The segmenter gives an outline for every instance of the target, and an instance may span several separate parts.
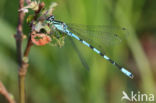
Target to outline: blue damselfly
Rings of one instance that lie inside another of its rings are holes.
[[[85,34],[89,34],[93,39],[95,35],[96,37],[96,39],[99,35],[99,38],[97,41],[97,42],[99,41],[103,42],[102,41],[106,42],[107,40],[110,41],[109,39],[112,39],[113,43],[116,39],[114,41],[113,38],[107,38],[107,35],[103,36],[102,34],[104,33],[108,33],[108,35],[112,35],[116,36],[117,40],[118,39],[120,39],[116,41],[121,41],[120,38],[118,38],[117,34],[110,33],[111,31],[111,29],[109,29],[109,26],[107,30],[99,29],[102,27],[98,27],[94,28],[93,26],[89,26],[85,29],[95,28],[91,30],[93,31],[83,31],[82,27],[83,28],[84,28],[83,25],[77,26],[79,25],[73,25],[71,24],[67,25],[66,23],[59,21],[55,20],[53,15],[49,17],[48,17],[46,21],[47,21],[48,24],[52,25],[53,29],[63,33],[78,40],[88,47],[92,49],[95,52],[100,55],[105,59],[114,65],[122,72],[129,77],[132,78],[134,77],[132,73],[127,70],[111,59],[107,56],[106,55],[103,50],[100,50],[99,47],[94,47],[93,45],[95,44],[91,44],[92,39],[88,39],[86,36],[82,36]],[[74,29],[70,28],[71,25],[76,27],[73,27],[78,29]],[[121,28],[122,30],[126,32],[126,30],[125,28]],[[96,35],[96,34],[98,30],[98,35]],[[104,40],[102,39],[105,38]],[[124,33],[126,34],[128,33]],[[78,28],[79,27],[81,28]],[[78,34],[75,34],[76,33]]]

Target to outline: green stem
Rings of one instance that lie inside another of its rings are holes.
[[[20,98],[20,103],[25,103],[25,76],[20,76],[19,74],[19,84]]]

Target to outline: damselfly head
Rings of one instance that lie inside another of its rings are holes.
[[[54,15],[51,16],[46,19],[48,23],[49,22],[50,23],[54,21]]]

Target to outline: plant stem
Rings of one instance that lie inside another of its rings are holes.
[[[20,76],[19,74],[19,88],[20,94],[19,92],[20,98],[20,103],[25,103],[25,76]]]
[[[24,57],[28,58],[28,57],[31,47],[33,44],[31,40],[31,36],[29,36],[29,37],[26,48],[24,52]]]
[[[24,84],[25,80],[25,72],[24,74],[25,70],[25,67],[27,67],[27,66],[23,66],[22,59],[22,37],[23,33],[22,30],[23,30],[22,26],[24,18],[24,14],[23,11],[20,11],[18,15],[18,21],[17,32],[15,36],[16,42],[17,55],[18,63],[19,69],[18,67],[19,73],[18,71],[19,83],[19,93],[20,103],[25,103],[25,86],[24,88],[25,82]],[[19,10],[24,7],[24,0],[19,0]]]
[[[25,78],[27,71],[28,65],[29,67],[28,60],[28,55],[30,51],[31,46],[33,45],[31,39],[31,35],[30,33],[26,48],[24,52],[24,57],[22,54],[22,45],[23,33],[22,28],[23,30],[22,26],[24,18],[24,14],[23,11],[20,11],[18,15],[18,21],[17,32],[15,36],[16,42],[17,55],[18,63],[19,68],[18,69],[19,87],[19,95],[20,103],[25,103]],[[34,21],[35,20],[37,19],[37,16],[40,11],[44,6],[44,2],[41,2],[39,6],[39,8],[35,13]],[[19,10],[24,7],[24,0],[19,0]],[[30,3],[31,1],[32,0],[27,0],[27,3]],[[32,31],[31,33],[33,33]]]
[[[12,99],[12,97],[5,87],[1,81],[0,82],[0,94],[2,95],[7,99],[8,103],[16,103],[14,99],[13,97]]]

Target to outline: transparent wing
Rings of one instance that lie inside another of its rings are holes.
[[[96,25],[89,25],[73,24],[67,24],[70,30],[76,33],[77,33],[81,36],[89,38],[92,38],[92,40],[95,39],[94,42],[95,40],[101,42],[106,44],[104,45],[109,45],[121,43],[121,41],[125,39],[125,36],[126,38],[128,36],[128,32],[126,28],[118,27],[110,26],[100,25],[94,26]]]
[[[78,36],[82,39],[86,41],[95,47],[101,50],[104,50],[101,48],[109,48],[110,46],[117,45],[125,40],[125,36],[126,37],[128,36],[128,32],[126,28],[110,26],[99,25],[97,26],[93,25],[89,25],[73,24],[66,24],[68,25],[68,29],[73,33]]]
[[[71,40],[72,45],[74,48],[74,49],[76,52],[81,62],[85,69],[89,71],[90,68],[89,67],[84,57],[76,45],[72,38],[69,38],[70,42]]]

